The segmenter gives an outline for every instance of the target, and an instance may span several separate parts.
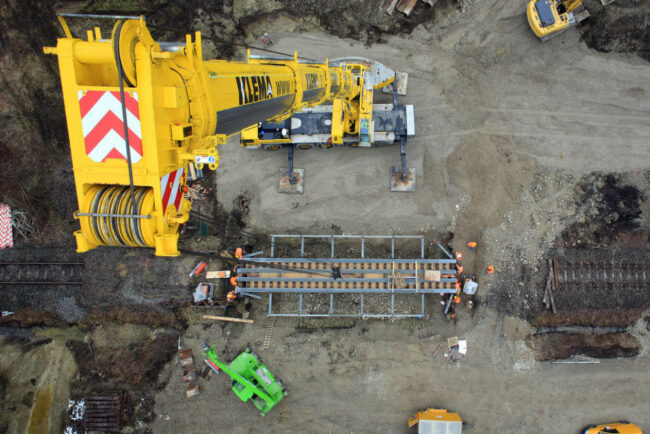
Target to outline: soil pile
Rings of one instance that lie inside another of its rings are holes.
[[[599,51],[608,52],[634,53],[646,60],[650,61],[650,5],[647,1],[631,0],[618,0],[606,6],[602,6],[599,0],[590,0],[585,2],[590,14],[590,18],[583,22],[580,29],[582,34],[582,38],[588,46]]]
[[[96,329],[82,341],[72,340],[67,343],[68,349],[72,352],[79,368],[79,376],[70,385],[70,399],[77,401],[90,394],[113,394],[121,397],[124,407],[122,426],[141,426],[154,420],[153,406],[154,402],[153,397],[154,393],[164,387],[169,378],[158,376],[165,365],[171,361],[177,350],[178,334],[175,330],[160,329],[153,332],[149,327],[135,326],[123,326],[119,328],[108,323],[105,327]]]

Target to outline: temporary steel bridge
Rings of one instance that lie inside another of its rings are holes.
[[[420,236],[397,235],[393,236],[339,235],[300,235],[279,234],[271,236],[271,257],[259,257],[260,252],[245,257],[245,266],[238,267],[238,291],[245,294],[268,294],[268,315],[294,317],[347,317],[382,318],[423,317],[425,313],[425,295],[430,294],[454,294],[457,280],[456,259],[439,244],[448,259],[426,259],[424,238]],[[360,239],[360,258],[336,258],[336,242],[343,239]],[[379,259],[365,257],[368,240],[391,240],[390,258]],[[300,239],[300,257],[275,257],[276,242],[281,239]],[[420,257],[416,259],[395,258],[396,243],[406,240],[417,240],[420,245]],[[330,257],[305,258],[305,243],[309,240],[318,240],[330,243]],[[281,294],[298,294],[297,305],[287,313],[274,311],[274,297]],[[315,312],[304,304],[307,294],[322,294],[330,296],[327,312]],[[419,303],[414,303],[412,298],[409,305],[419,305],[419,312],[396,312],[395,295],[419,297]],[[337,296],[354,295],[359,297],[358,311],[351,313],[343,313],[336,301]],[[371,312],[366,305],[368,297],[382,295],[390,297],[390,305],[382,312]]]

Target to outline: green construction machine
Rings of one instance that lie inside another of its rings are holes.
[[[205,363],[217,374],[222,371],[231,377],[233,391],[244,403],[251,399],[263,416],[283,399],[286,393],[282,384],[260,360],[256,354],[247,349],[236,357],[229,365],[218,358],[213,347],[203,344]]]

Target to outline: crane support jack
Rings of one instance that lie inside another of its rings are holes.
[[[336,137],[337,121],[342,118],[339,105],[335,104],[301,110],[282,123],[262,122],[252,128],[256,137],[261,136],[270,138],[254,140],[257,145],[261,144],[264,149],[271,150],[287,148],[288,167],[280,169],[281,174],[278,186],[279,193],[300,194],[304,193],[304,184],[305,170],[293,167],[296,147],[301,151],[318,147],[328,149],[336,145],[332,138]],[[406,145],[408,137],[414,137],[414,113],[413,106],[400,104],[398,100],[398,86],[393,86],[393,104],[372,104],[372,95],[366,94],[366,110],[368,114],[366,119],[359,119],[355,134],[345,136],[345,144],[355,148],[369,148],[388,145],[399,142],[401,166],[392,167],[389,181],[390,191],[401,192],[414,192],[416,185],[416,168],[408,168],[406,158]],[[366,76],[368,92],[372,92],[372,76]],[[243,137],[253,137],[250,132]],[[364,107],[363,100],[359,106]],[[247,144],[248,149],[254,147]]]

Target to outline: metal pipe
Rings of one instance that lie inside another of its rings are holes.
[[[140,16],[113,15],[89,14],[67,13],[60,13],[59,16],[67,18],[81,18],[104,19],[134,19],[138,20],[142,17]]]
[[[360,305],[360,312],[361,316],[364,316],[364,295],[362,292],[361,296]]]
[[[288,169],[289,183],[292,185],[296,184],[297,181],[293,173],[293,163],[294,145],[292,144],[287,147],[288,149]]]
[[[246,255],[244,255],[243,258],[244,259],[252,258],[253,257],[262,255],[265,252],[262,250]]]
[[[402,168],[401,179],[406,181],[407,175],[406,151],[406,138],[405,136],[401,136],[400,141],[400,146],[401,164]]]
[[[121,32],[124,22],[125,21],[120,21],[115,32],[114,50],[117,65],[119,85],[121,109],[124,131],[124,137],[126,152],[128,172],[130,189],[132,201],[132,214],[136,214],[137,207],[134,188],[133,172],[129,138],[129,132],[126,109],[126,105],[124,88],[123,67],[119,49]]]
[[[450,255],[452,254],[446,250],[445,247],[441,246],[443,245],[439,243],[437,243],[438,246],[443,252],[447,256],[451,259],[454,259],[454,256]]]
[[[77,216],[84,217],[104,217],[125,218],[147,219],[151,219],[153,217],[150,215],[127,214],[95,213],[84,213],[78,212],[73,214],[76,218]]]
[[[261,296],[249,293],[248,292],[238,291],[238,293],[244,296],[250,297],[252,298],[259,299],[263,298]]]

